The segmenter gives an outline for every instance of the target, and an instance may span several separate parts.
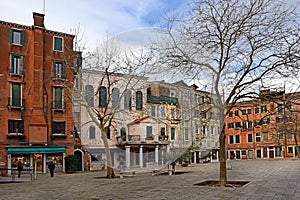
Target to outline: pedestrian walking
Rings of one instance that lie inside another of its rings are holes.
[[[49,165],[48,163],[48,167],[50,172],[50,176],[53,177],[54,175],[55,163],[54,165],[53,161],[50,161]]]
[[[23,170],[23,162],[22,164],[21,160],[19,160],[17,165],[18,173],[18,178],[20,178],[22,170]]]
[[[125,171],[124,165],[124,161],[122,156],[120,159],[120,170],[121,172]]]

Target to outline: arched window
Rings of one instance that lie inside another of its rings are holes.
[[[124,105],[124,109],[131,109],[132,105],[131,104],[131,91],[127,89],[128,90],[125,90]]]
[[[143,95],[141,91],[137,91],[136,94],[136,110],[142,110],[143,106]]]
[[[101,86],[99,89],[99,107],[106,107],[107,105],[107,90],[105,86]]]
[[[85,100],[89,106],[94,107],[94,90],[93,86],[89,85],[86,85],[85,88]]]
[[[95,139],[96,138],[95,131],[95,127],[94,126],[90,126],[89,129],[89,139]]]
[[[122,141],[126,141],[126,130],[123,126],[120,131],[121,135]]]
[[[120,94],[119,93],[119,89],[117,88],[113,88],[112,91],[112,107],[115,108],[118,106],[119,102],[119,98]]]

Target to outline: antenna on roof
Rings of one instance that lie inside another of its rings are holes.
[[[43,0],[43,14],[45,14],[45,0]]]

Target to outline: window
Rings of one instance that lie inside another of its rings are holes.
[[[56,109],[61,109],[65,108],[63,106],[63,91],[62,87],[54,87],[54,101],[53,108]]]
[[[63,38],[54,36],[53,41],[53,50],[56,51],[62,51],[63,49]]]
[[[235,128],[237,129],[241,127],[241,122],[235,122]]]
[[[106,127],[105,130],[106,128],[106,133],[107,139],[111,139],[111,135],[110,128]]]
[[[234,135],[229,135],[229,144],[234,144]]]
[[[234,123],[233,122],[229,122],[228,125],[228,129],[233,128],[234,128]]]
[[[206,133],[206,126],[202,126],[202,134],[205,135]]]
[[[23,56],[19,55],[12,54],[11,57],[11,68],[10,73],[13,74],[18,75],[22,75],[23,73]]]
[[[117,108],[118,107],[120,95],[119,90],[118,88],[113,88],[112,91],[112,106],[113,108]]]
[[[255,133],[256,139],[255,137],[256,141],[255,139],[256,142],[261,142],[261,137],[260,133]]]
[[[56,79],[65,79],[65,73],[64,62],[62,61],[54,61],[53,64],[53,78]]]
[[[267,112],[267,107],[268,106],[264,105],[262,106],[261,107],[261,111],[262,113]]]
[[[264,132],[263,135],[263,140],[266,141],[268,140],[268,132]]]
[[[120,132],[122,140],[122,141],[126,141],[126,128],[124,127],[122,127]]]
[[[199,127],[197,126],[195,126],[195,132],[197,135],[199,131]]]
[[[21,83],[12,83],[11,88],[11,96],[10,105],[12,106],[21,107],[22,105],[22,101],[21,97],[22,97],[21,87]]]
[[[147,126],[146,129],[146,138],[153,139],[152,130],[152,126]]]
[[[279,132],[279,140],[283,140],[284,139],[284,135],[283,132]]]
[[[206,119],[206,111],[202,111],[201,114],[202,119]]]
[[[259,107],[255,107],[255,114],[259,114],[260,112],[260,108]]]
[[[171,128],[171,138],[169,139],[174,140],[175,140],[175,128]]]
[[[201,96],[201,102],[202,104],[205,103],[205,96]]]
[[[288,132],[287,135],[287,139],[292,139],[292,132]]]
[[[165,108],[164,106],[160,106],[160,117],[165,118],[166,117]]]
[[[166,134],[166,130],[165,127],[161,127],[160,135],[163,136],[167,135]]]
[[[247,113],[246,114],[246,109],[243,109],[242,111],[242,115],[246,115]]]
[[[213,140],[211,140],[211,147],[215,147],[215,141]]]
[[[231,110],[228,115],[230,116],[228,117],[232,117],[233,116],[233,112]]]
[[[136,110],[142,110],[143,106],[143,95],[141,91],[137,91],[136,94]]]
[[[247,109],[247,114],[252,114],[252,110],[251,109]]]
[[[211,131],[210,132],[211,135],[215,134],[214,133],[214,127],[212,125],[210,128]]]
[[[243,121],[243,129],[247,129],[245,130],[249,129],[252,129],[252,121]]]
[[[156,116],[156,106],[152,105],[151,106],[151,116],[154,117]]]
[[[293,154],[293,147],[288,147],[288,154]]]
[[[277,107],[277,112],[279,113],[283,113],[283,105],[282,104],[278,104]]]
[[[10,29],[10,43],[13,44],[20,45],[24,45],[24,31],[15,29]]]
[[[240,143],[240,135],[235,135],[235,143],[238,144]]]
[[[293,109],[292,108],[292,103],[291,102],[287,102],[286,104],[286,108],[289,110]]]
[[[95,127],[94,126],[90,126],[89,129],[89,139],[95,139],[96,138],[95,131]]]
[[[65,122],[63,121],[58,121],[60,122],[56,121],[52,121],[52,134],[65,134]]]
[[[92,107],[94,107],[94,90],[93,86],[89,85],[86,85],[85,88],[85,100],[88,105]]]
[[[200,111],[198,110],[194,110],[194,117],[199,117],[199,115]]]
[[[20,133],[24,134],[24,121],[22,120],[8,120],[8,133],[16,133],[16,134]]]
[[[235,116],[239,116],[239,111],[237,110],[234,111],[235,115]]]
[[[253,141],[253,136],[250,132],[250,134],[248,134],[248,143],[252,143]]]
[[[74,96],[73,103],[74,114],[75,113],[80,113],[80,107],[81,109],[80,105],[81,107],[80,102],[81,101],[80,97],[78,97]]]
[[[187,128],[185,128],[184,131],[184,140],[187,141],[189,140],[189,132]]]
[[[101,86],[99,89],[99,107],[103,107],[102,108],[107,106],[107,88],[105,86]]]
[[[131,104],[131,100],[132,96],[131,95],[131,91],[127,89],[125,90],[124,105],[124,109],[131,109],[132,105]]]

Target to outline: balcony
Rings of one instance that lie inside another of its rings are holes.
[[[16,98],[10,97],[8,100],[9,104],[8,106],[9,110],[14,109],[19,109],[23,110],[24,109],[25,101],[25,100],[20,98]]]
[[[158,103],[163,102],[173,104],[178,104],[178,98],[172,97],[162,96],[162,95],[158,97],[156,96],[152,96],[148,95],[147,98],[147,102]]]
[[[52,139],[66,139],[67,136],[65,134],[61,133],[52,133],[51,138]]]

